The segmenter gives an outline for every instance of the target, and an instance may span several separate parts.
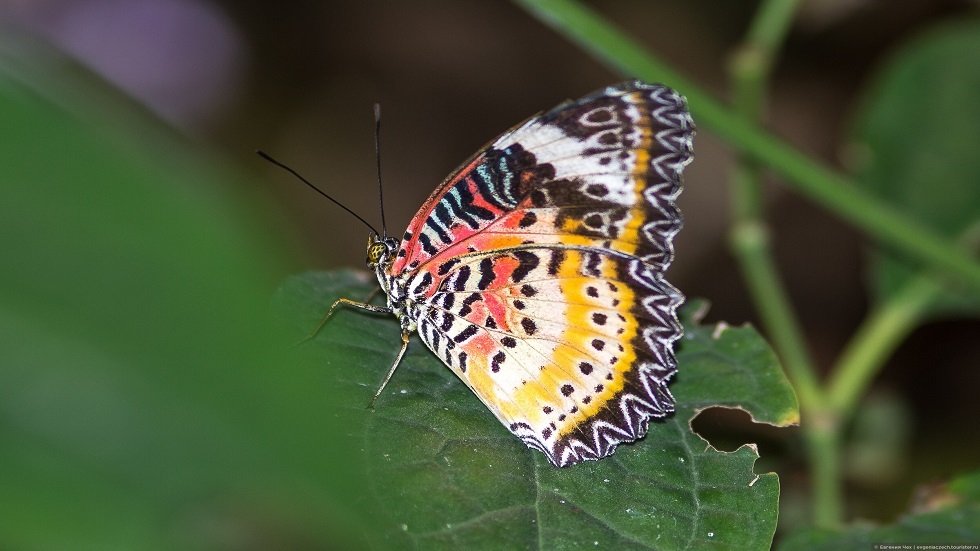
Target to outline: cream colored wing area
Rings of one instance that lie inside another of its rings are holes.
[[[474,254],[460,258],[427,297],[419,297],[419,332],[423,340],[473,390],[506,427],[532,447],[542,450],[556,466],[606,456],[621,442],[634,440],[644,434],[649,418],[672,412],[673,401],[665,385],[675,369],[671,343],[681,334],[674,310],[683,298],[639,259],[611,251],[550,246],[531,246],[490,253]]]

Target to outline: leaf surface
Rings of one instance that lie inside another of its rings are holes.
[[[976,255],[980,249],[980,158],[975,149],[980,140],[980,57],[980,23],[972,22],[943,26],[912,42],[883,68],[865,98],[856,120],[855,140],[861,164],[856,181],[883,200],[963,245]],[[882,248],[876,251],[872,272],[872,286],[879,302],[894,296],[920,272],[918,265],[894,251]],[[932,314],[980,313],[980,295],[968,287],[961,288],[941,279],[944,289],[928,308]]]
[[[677,400],[677,414],[651,425],[649,436],[631,445],[622,445],[612,457],[559,470],[510,434],[483,405],[419,340],[413,338],[409,351],[372,411],[365,409],[401,344],[395,317],[352,310],[336,313],[305,348],[321,363],[325,379],[334,381],[340,391],[336,402],[351,430],[349,440],[340,444],[359,448],[370,483],[369,494],[385,519],[372,535],[382,545],[423,549],[482,548],[580,549],[586,546],[621,549],[768,549],[775,531],[779,483],[775,473],[754,474],[755,448],[749,444],[731,453],[719,452],[690,430],[690,421],[699,411],[714,406],[742,408],[758,421],[784,426],[798,421],[797,401],[771,350],[752,328],[701,327],[686,315],[686,334],[678,346],[679,373],[671,388]],[[295,326],[297,336],[313,327],[334,300],[342,296],[363,301],[374,287],[369,277],[361,272],[307,273],[291,278],[281,287],[276,303]]]
[[[277,337],[268,309],[270,291],[288,263],[270,215],[249,198],[244,176],[179,136],[95,76],[46,48],[3,32],[0,36],[0,187],[0,516],[0,549],[118,549],[175,550],[264,548],[352,548],[356,543],[343,507],[360,487],[345,448],[332,446],[343,428],[322,407],[324,396],[313,375]]]
[[[976,544],[980,539],[980,472],[976,471],[956,478],[952,482],[921,489],[912,510],[892,524],[879,526],[857,525],[840,530],[809,528],[795,533],[779,546],[780,551],[854,551],[870,549],[876,544],[908,545],[917,544],[928,544],[954,547],[935,547],[957,549],[956,544]]]

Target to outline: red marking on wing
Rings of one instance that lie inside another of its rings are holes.
[[[402,242],[400,247],[407,254],[397,256],[390,273],[396,274],[404,271],[410,262],[417,260],[421,263],[431,258],[420,247],[418,241],[426,220],[431,216],[433,210],[447,192],[469,176],[475,168],[484,162],[484,156],[481,151],[460,167],[448,178],[433,191],[409,223],[408,230],[411,234],[411,239]],[[475,195],[479,196],[474,182],[470,179],[466,184]],[[462,228],[454,232],[454,237],[461,237],[455,234],[467,228]]]

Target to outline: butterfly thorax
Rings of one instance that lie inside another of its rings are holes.
[[[367,251],[367,266],[375,273],[380,286],[387,296],[388,307],[398,319],[402,327],[403,331],[412,332],[416,331],[416,323],[411,316],[407,315],[409,309],[412,305],[407,296],[404,284],[399,284],[399,279],[391,275],[393,263],[400,244],[397,239],[388,237],[381,237],[372,232],[369,236]]]

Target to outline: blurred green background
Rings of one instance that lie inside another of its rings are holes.
[[[328,407],[334,390],[320,383],[317,367],[290,353],[267,306],[279,281],[297,271],[363,265],[365,227],[253,155],[259,147],[295,168],[370,221],[378,221],[374,166],[372,102],[384,105],[382,152],[389,230],[397,236],[426,196],[456,165],[492,137],[539,110],[621,79],[507,2],[222,2],[202,0],[13,0],[0,3],[0,546],[13,549],[342,548],[351,532],[346,507],[363,481],[346,471],[344,425]],[[868,400],[869,414],[854,430],[877,430],[891,450],[889,469],[860,470],[869,450],[853,450],[850,515],[886,521],[905,509],[916,486],[976,466],[980,450],[961,439],[973,429],[980,360],[979,322],[948,317],[919,329],[894,355]],[[905,42],[944,21],[978,16],[977,2],[948,0],[868,1],[819,0],[805,3],[774,76],[768,125],[793,145],[833,166],[848,167],[847,130],[877,67]],[[769,186],[777,256],[817,359],[834,359],[867,308],[865,240],[855,230],[779,186]],[[669,278],[689,296],[711,300],[709,320],[757,321],[725,245],[732,150],[702,131],[680,203],[686,218]],[[725,66],[757,3],[623,0],[591,4],[704,87],[725,98]],[[697,427],[732,442],[759,441],[767,465],[782,476],[784,519],[804,500],[806,477],[793,430],[765,431],[736,415],[716,413],[702,417]]]

